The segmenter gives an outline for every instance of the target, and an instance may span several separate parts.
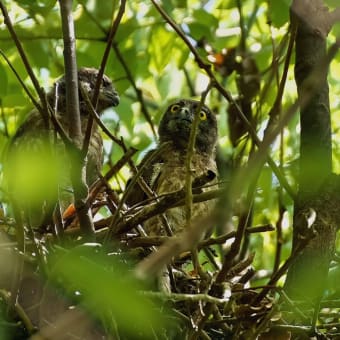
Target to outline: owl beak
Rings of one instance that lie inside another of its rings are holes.
[[[193,119],[193,117],[191,113],[189,108],[185,106],[183,107],[179,110],[179,115],[181,120],[184,120],[189,122],[192,123]]]
[[[120,100],[120,98],[118,94],[115,90],[107,90],[101,92],[99,98],[100,101],[105,102],[110,106],[116,106],[119,104]]]

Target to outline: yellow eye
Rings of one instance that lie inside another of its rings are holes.
[[[201,121],[203,121],[207,119],[207,115],[206,112],[202,111],[200,111],[199,116]]]
[[[177,112],[180,108],[180,105],[176,104],[175,104],[170,107],[170,111],[173,113]]]

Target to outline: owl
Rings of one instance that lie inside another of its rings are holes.
[[[71,187],[69,177],[69,159],[66,154],[65,146],[60,137],[56,132],[51,121],[47,125],[39,111],[34,109],[18,129],[11,142],[8,150],[7,175],[6,173],[10,195],[26,213],[29,217],[32,226],[37,227],[49,217],[58,197],[70,197]],[[84,91],[90,100],[92,99],[99,70],[92,68],[80,68],[78,72],[80,118],[81,124],[82,142],[85,136],[89,118],[91,114],[83,97]],[[98,126],[94,123],[87,154],[86,177],[87,184],[91,185],[97,178],[102,166],[103,158],[103,142]],[[53,87],[47,94],[47,101],[59,123],[67,134],[69,130],[69,122],[66,112],[66,84],[64,76],[54,83]],[[119,96],[108,77],[104,75],[101,81],[97,107],[97,111],[100,115],[106,108],[119,105]],[[65,198],[63,210],[70,203]]]
[[[158,131],[159,137],[158,145],[166,144],[165,150],[151,162],[146,170],[142,173],[142,178],[157,195],[165,194],[177,191],[184,188],[186,181],[186,161],[189,138],[192,125],[196,114],[198,114],[199,121],[192,160],[192,174],[194,179],[209,173],[214,175],[213,183],[208,183],[216,185],[217,167],[215,159],[215,150],[218,135],[216,117],[207,106],[203,105],[199,111],[200,102],[188,99],[181,99],[169,106],[163,115],[160,122]],[[186,224],[186,215],[185,206],[170,208],[165,214],[166,219],[172,233],[176,234],[182,231]],[[146,221],[143,226],[149,236],[167,235],[170,232],[164,226],[164,222],[158,215]],[[214,201],[206,201],[193,204],[191,220],[200,217],[206,216],[212,209],[214,205]],[[148,197],[137,183],[128,197],[127,202],[130,206],[139,203]],[[144,164],[146,159],[151,155],[147,154],[142,161],[140,167]],[[209,190],[208,186],[202,190]],[[154,153],[156,149],[149,152]]]

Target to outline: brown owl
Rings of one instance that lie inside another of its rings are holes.
[[[39,111],[34,109],[19,128],[13,138],[8,151],[7,177],[11,196],[28,213],[32,227],[44,223],[46,216],[51,215],[51,209],[55,204],[58,196],[69,196],[70,187],[69,172],[69,160],[66,155],[65,147],[50,121],[48,127]],[[92,100],[98,72],[95,68],[81,68],[78,72],[80,113],[82,138],[84,138],[90,114],[87,104],[81,93],[81,87]],[[98,176],[102,166],[103,156],[103,142],[97,125],[94,123],[87,156],[86,177],[88,186],[92,184]],[[54,86],[47,94],[47,102],[53,110],[56,118],[67,134],[69,130],[69,121],[66,115],[66,89],[65,76],[55,82]],[[119,97],[109,78],[104,75],[101,83],[98,100],[97,111],[100,115],[107,108],[118,105]],[[66,206],[71,202],[65,202]]]
[[[217,176],[217,168],[215,158],[215,150],[217,139],[217,124],[215,115],[204,105],[199,112],[197,112],[200,102],[187,99],[181,99],[169,106],[163,116],[159,126],[159,145],[169,142],[164,152],[153,161],[148,168],[142,175],[143,179],[157,195],[174,192],[182,189],[185,185],[186,172],[185,163],[187,155],[187,148],[191,129],[195,114],[199,114],[199,121],[195,144],[195,151],[192,160],[193,177],[197,178],[204,175],[208,172]],[[178,233],[185,227],[186,221],[185,207],[177,207],[168,210],[165,215],[171,229],[173,233]],[[146,232],[150,235],[167,235],[163,223],[159,217],[154,217],[145,222],[143,226]],[[193,204],[192,219],[208,215],[214,204],[211,200]],[[128,205],[133,205],[145,199],[146,196],[138,185],[132,191],[127,200]],[[149,154],[141,162],[142,166]],[[155,150],[150,151],[152,154]]]

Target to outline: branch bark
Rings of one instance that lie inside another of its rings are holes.
[[[86,239],[93,240],[95,237],[94,227],[90,209],[86,206],[86,201],[88,194],[88,188],[86,182],[86,154],[82,149],[82,139],[80,115],[79,102],[78,79],[77,72],[76,49],[74,26],[72,14],[72,0],[59,0],[62,24],[64,47],[65,78],[66,82],[66,92],[67,114],[69,121],[69,135],[73,142],[66,145],[71,161],[71,180],[74,192],[75,205],[81,228],[83,235]]]

